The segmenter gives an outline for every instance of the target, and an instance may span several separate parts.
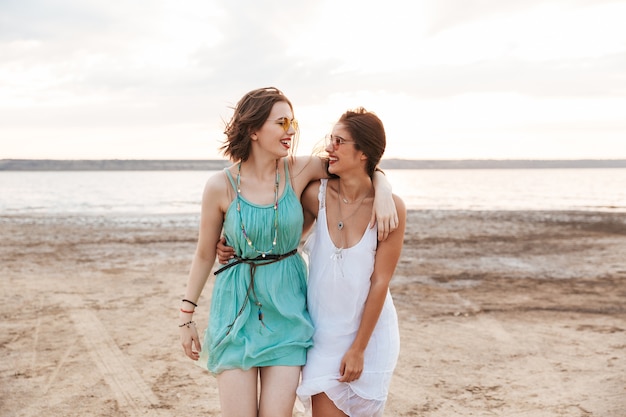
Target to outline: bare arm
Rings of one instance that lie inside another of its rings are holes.
[[[319,187],[320,183],[319,181],[312,181],[307,186],[301,196],[301,201],[303,209],[304,220],[302,234],[304,236],[309,232],[315,221],[317,216]],[[234,249],[230,246],[226,246],[226,239],[222,236],[217,243],[216,250],[219,263],[224,265],[228,263],[228,261],[234,257],[235,253]]]
[[[183,299],[196,303],[214,266],[216,254],[216,243],[219,239],[223,224],[226,191],[224,182],[220,175],[216,175],[208,180],[203,193],[199,234],[196,250],[192,261],[185,293]],[[192,325],[180,326],[180,340],[186,355],[194,360],[198,359],[201,346],[196,328]],[[192,320],[193,313],[188,313],[181,311],[179,317],[180,324],[185,324]],[[192,312],[192,305],[185,303],[182,308]]]
[[[399,217],[392,191],[392,187],[384,174],[380,171],[374,171],[373,184],[375,191],[374,203],[370,223],[370,228],[377,224],[378,228],[378,241],[384,241],[388,238],[389,234],[398,228]]]
[[[373,178],[373,183],[375,191],[375,197],[372,215],[370,221],[370,227],[378,226],[378,240],[382,241],[386,240],[390,233],[398,227],[398,215],[392,193],[392,186],[384,174],[380,171],[375,171]],[[295,193],[300,199],[303,191],[311,181],[315,181],[324,178],[328,178],[327,163],[323,158],[315,156],[299,156],[293,158],[291,169]]]
[[[302,156],[300,157],[294,157],[289,160],[290,170],[294,191],[300,200],[303,207],[304,221],[302,235],[308,233],[317,215],[317,193],[319,189],[319,179],[328,177],[328,175],[325,161],[318,157],[312,156]],[[235,253],[233,248],[226,245],[226,239],[223,237],[217,241],[216,248],[219,264],[227,264],[229,260],[233,258]]]
[[[320,181],[313,181],[307,186],[302,195],[301,200],[304,215],[303,236],[309,232],[315,221],[318,213],[318,209],[319,205],[318,198],[320,183]]]
[[[382,310],[388,290],[390,281],[394,273],[402,250],[406,223],[406,208],[403,201],[399,197],[394,196],[395,205],[398,209],[398,228],[390,234],[387,240],[379,242],[375,257],[374,271],[370,279],[371,284],[358,331],[354,341],[342,359],[340,371],[341,375],[340,382],[349,382],[359,378],[363,369],[364,353]]]
[[[304,190],[310,182],[325,178],[328,178],[327,164],[327,160],[317,156],[295,156],[290,159],[290,169],[294,190],[300,200]]]

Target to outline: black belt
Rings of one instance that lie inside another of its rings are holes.
[[[235,318],[231,324],[227,326],[228,330],[225,336],[229,334],[236,320],[243,312],[249,300],[252,298],[252,302],[258,307],[258,319],[265,328],[266,326],[263,319],[262,305],[256,295],[254,287],[254,280],[256,267],[271,264],[280,261],[297,253],[297,248],[285,254],[268,254],[260,255],[255,258],[243,258],[235,256],[235,260],[215,271],[214,276],[238,264],[244,263],[250,265],[250,281],[246,292],[246,296],[243,304],[239,310]]]
[[[297,253],[297,248],[289,252],[284,254],[270,254],[260,255],[255,258],[242,258],[235,255],[235,260],[222,267],[213,273],[216,275],[238,264],[244,263],[251,265],[260,266],[270,264],[281,260],[293,255]]]

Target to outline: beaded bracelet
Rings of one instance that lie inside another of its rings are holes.
[[[194,312],[194,310],[186,310],[182,308],[179,310],[184,313],[193,314]]]
[[[195,327],[195,323],[194,321],[190,321],[179,325],[178,327],[181,328],[185,326],[188,328],[190,328],[190,326],[192,323]]]
[[[197,304],[191,301],[186,299],[182,299],[182,302],[186,302],[194,306],[195,307],[197,307]]]

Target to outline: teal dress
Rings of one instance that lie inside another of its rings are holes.
[[[241,220],[237,208],[237,197],[230,205],[225,215],[224,232],[228,245],[232,246],[240,261],[216,274],[212,297],[208,328],[206,332],[203,349],[207,349],[207,369],[215,375],[225,370],[272,366],[300,366],[305,364],[307,348],[312,345],[313,326],[306,307],[307,283],[307,268],[304,260],[297,249],[301,239],[303,221],[302,206],[291,186],[287,164],[285,162],[286,184],[283,194],[278,200],[278,229],[276,245],[268,258],[287,254],[283,259],[261,262],[249,261],[260,256],[246,241],[241,226],[242,219],[249,238],[257,249],[264,250],[271,248],[275,229],[275,214],[274,205],[257,205],[240,197]],[[236,184],[228,170],[225,171],[236,193]]]

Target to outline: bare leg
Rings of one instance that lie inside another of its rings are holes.
[[[297,366],[274,366],[261,368],[261,391],[259,407],[259,417],[292,417],[296,394],[296,389],[299,383],[301,367]]]
[[[221,415],[225,417],[256,417],[258,408],[257,401],[258,368],[252,368],[247,371],[236,369],[224,371],[217,376],[219,394],[221,410]]]
[[[312,417],[347,417],[347,415],[337,408],[332,400],[330,400],[326,394],[322,392],[322,393],[312,396]]]

